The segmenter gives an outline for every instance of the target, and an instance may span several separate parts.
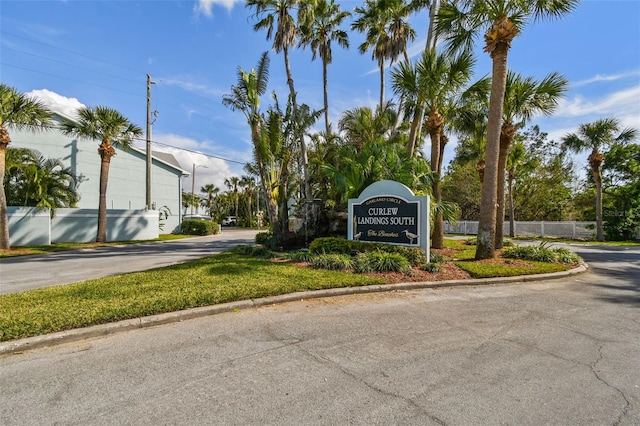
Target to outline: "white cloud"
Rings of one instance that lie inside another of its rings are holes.
[[[640,99],[640,84],[636,86],[610,93],[603,97],[590,99],[586,98],[582,95],[577,95],[572,98],[561,101],[555,116],[560,117],[574,117],[586,120],[596,117],[614,116],[624,122],[635,120],[635,123],[640,122],[640,104],[637,99]]]
[[[199,0],[194,7],[194,10],[197,15],[202,14],[208,17],[213,17],[212,9],[214,5],[225,7],[229,11],[231,11],[236,3],[243,3],[239,0]]]
[[[78,108],[86,106],[75,98],[69,98],[46,89],[41,89],[39,90],[34,90],[26,93],[26,95],[37,99],[52,111],[58,114],[71,119],[77,118],[76,112]]]
[[[232,176],[239,175],[232,170],[232,164],[222,159],[213,157],[203,152],[213,150],[211,141],[198,141],[194,139],[174,134],[154,134],[153,139],[163,145],[154,145],[153,149],[171,154],[176,158],[182,169],[192,174],[195,166],[195,192],[198,193],[199,189],[203,186],[210,183],[224,190],[224,180]],[[191,192],[193,176],[190,176],[183,179],[183,191]]]
[[[587,85],[598,82],[607,82],[616,81],[629,78],[640,76],[640,70],[634,70],[632,71],[624,72],[616,74],[608,75],[602,75],[598,74],[590,79],[582,80],[571,84],[574,87],[578,87]]]

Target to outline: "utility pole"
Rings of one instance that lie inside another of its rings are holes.
[[[151,176],[152,162],[151,139],[151,114],[152,116],[151,107],[151,85],[156,83],[151,80],[150,74],[147,74],[147,109],[146,132],[146,209],[150,211],[152,207],[151,194]]]

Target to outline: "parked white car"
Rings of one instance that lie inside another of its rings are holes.
[[[235,216],[225,216],[227,217],[223,218],[222,223],[223,226],[234,226],[237,224],[237,220]]]

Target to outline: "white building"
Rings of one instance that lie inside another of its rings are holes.
[[[80,199],[77,207],[85,209],[98,209],[99,195],[100,164],[101,160],[98,151],[99,141],[82,139],[67,136],[56,130],[36,133],[14,130],[10,133],[12,142],[9,147],[35,149],[48,158],[57,158],[77,176]],[[107,191],[107,208],[117,210],[129,210],[146,209],[146,153],[142,150],[135,148],[126,151],[116,148],[116,155],[111,158]],[[152,205],[156,210],[167,209],[171,215],[163,222],[161,233],[170,233],[176,230],[181,222],[182,210],[181,206],[182,178],[191,175],[188,171],[182,170],[177,161],[171,154],[157,152],[153,152],[151,178],[152,183],[151,196]],[[55,115],[54,120],[58,124],[62,117]]]

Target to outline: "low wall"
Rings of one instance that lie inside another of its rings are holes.
[[[7,207],[10,238],[10,242],[11,246],[22,246],[45,245],[51,244],[51,222],[49,209],[44,209],[40,210],[33,207]]]
[[[54,218],[50,218],[48,209],[38,210],[34,208],[22,207],[8,207],[10,241],[12,246],[45,245],[54,243],[77,242],[91,242],[96,240],[98,209],[71,209],[67,208],[57,209]],[[107,241],[124,241],[157,239],[159,235],[159,216],[157,211],[151,210],[107,210]]]

